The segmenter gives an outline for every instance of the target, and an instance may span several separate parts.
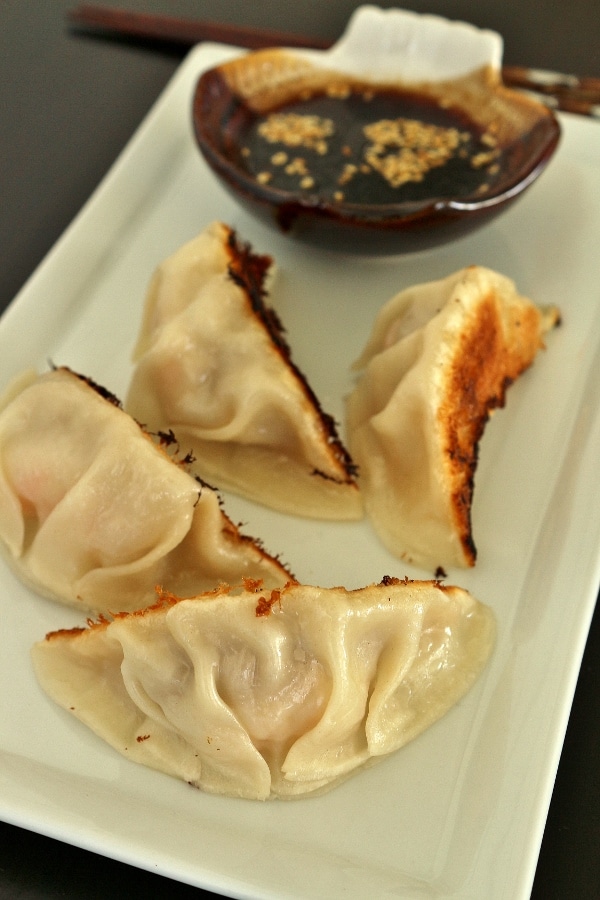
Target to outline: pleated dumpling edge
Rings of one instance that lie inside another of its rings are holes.
[[[462,589],[432,582],[386,578],[379,584],[351,591],[289,583],[283,590],[266,591],[256,584],[230,594],[224,589],[186,600],[164,594],[152,608],[72,630],[51,633],[31,649],[37,678],[50,697],[84,723],[125,757],[183,780],[207,792],[250,799],[289,798],[320,793],[352,775],[359,768],[401,748],[445,714],[472,687],[488,661],[495,639],[495,620],[490,610]]]

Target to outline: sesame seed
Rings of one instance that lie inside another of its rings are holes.
[[[285,173],[289,175],[294,175],[305,176],[309,174],[305,159],[301,157],[295,157],[285,168]]]
[[[407,182],[421,182],[431,169],[445,164],[459,147],[462,139],[460,132],[454,128],[445,128],[424,123],[418,120],[401,118],[394,120],[383,119],[365,126],[362,131],[371,143],[365,150],[364,157],[369,166],[381,174],[392,187],[398,187]]]
[[[332,120],[313,115],[304,115],[293,113],[272,113],[259,127],[257,132],[270,143],[281,143],[289,147],[303,147],[309,149],[319,148],[318,152],[327,153],[327,145],[324,139],[332,135],[334,131],[334,124]]]
[[[474,168],[480,168],[492,163],[494,159],[496,159],[498,155],[497,151],[485,151],[475,154],[471,158],[471,163]]]

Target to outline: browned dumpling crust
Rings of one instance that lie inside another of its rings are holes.
[[[308,381],[295,364],[278,315],[266,302],[265,280],[272,263],[270,257],[257,255],[226,225],[216,222],[165,260],[156,271],[150,285],[134,358],[135,369],[126,400],[126,410],[152,430],[173,430],[194,453],[200,473],[217,486],[283,512],[322,519],[358,519],[363,513],[353,462],[340,439],[333,418],[324,412]]]
[[[443,279],[409,288],[392,298],[381,310],[363,354],[355,366],[361,373],[347,404],[348,442],[359,469],[367,513],[387,548],[396,556],[429,568],[475,565],[476,547],[472,532],[471,511],[479,442],[491,412],[505,403],[507,388],[532,362],[544,343],[544,334],[560,321],[557,309],[543,310],[518,293],[512,280],[484,267],[470,266]]]

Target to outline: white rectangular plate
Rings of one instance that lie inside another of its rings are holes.
[[[43,696],[32,675],[28,648],[49,630],[81,624],[77,612],[34,596],[1,567],[0,816],[10,822],[182,881],[240,898],[404,897],[517,898],[529,895],[560,751],[600,577],[600,485],[596,474],[600,445],[600,292],[596,246],[600,231],[600,127],[594,122],[565,116],[562,146],[546,173],[514,208],[477,234],[435,251],[386,259],[350,258],[304,247],[251,221],[218,186],[196,149],[191,132],[191,97],[198,73],[234,52],[219,45],[206,45],[192,52],[96,193],[0,321],[2,382],[30,365],[45,371],[49,360],[75,368],[123,397],[131,373],[130,359],[148,279],[157,263],[216,218],[230,225],[259,252],[272,254],[279,268],[271,299],[287,329],[294,357],[329,413],[343,420],[343,397],[351,384],[349,367],[363,345],[378,307],[402,287],[443,276],[471,262],[489,266],[515,279],[519,290],[541,304],[558,304],[564,319],[531,370],[510,388],[507,405],[489,424],[480,447],[473,516],[479,560],[475,570],[447,574],[496,611],[499,638],[492,662],[473,691],[447,716],[409,746],[320,798],[262,804],[204,795],[185,784],[126,761]],[[278,515],[226,495],[226,511],[288,562],[304,582],[359,587],[388,575],[433,576],[400,564],[382,549],[366,522],[340,525],[309,522]]]

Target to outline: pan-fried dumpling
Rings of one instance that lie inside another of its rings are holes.
[[[263,578],[274,587],[288,582],[290,573],[251,539],[242,535],[221,509],[219,496],[212,488],[198,480],[147,435],[108,393],[67,369],[57,369],[36,378],[34,374],[16,389],[0,413],[0,542],[18,575],[37,591],[61,601],[100,612],[136,609],[154,601],[157,583],[176,591],[195,593],[215,587],[220,581],[238,581],[244,577]]]
[[[491,611],[462,589],[430,581],[386,579],[380,584],[352,591],[291,584],[272,593],[254,585],[236,595],[218,591],[183,601],[166,594],[151,608],[89,625],[85,628],[53,632],[32,648],[37,680],[53,700],[72,713],[124,756],[182,779],[208,792],[254,799],[297,796],[323,790],[345,778],[362,765],[397,750],[437,720],[466,693],[483,669],[493,646],[495,626]]]
[[[332,418],[324,413],[302,373],[294,365],[277,316],[266,304],[264,284],[272,259],[253,254],[248,247],[240,244],[231,228],[216,222],[158,266],[149,288],[141,329],[134,355],[136,366],[124,407],[139,421],[152,430],[174,430],[182,445],[191,447],[203,478],[279,511],[323,519],[356,519],[362,517],[362,505],[349,455],[339,439]]]
[[[355,368],[363,371],[347,403],[348,444],[359,469],[366,510],[383,543],[396,556],[423,566],[473,566],[477,557],[471,526],[471,504],[479,441],[491,411],[504,405],[506,389],[533,361],[547,331],[559,321],[557,309],[543,311],[518,293],[512,280],[483,267],[470,266],[443,279],[403,290],[381,309],[365,349]]]

